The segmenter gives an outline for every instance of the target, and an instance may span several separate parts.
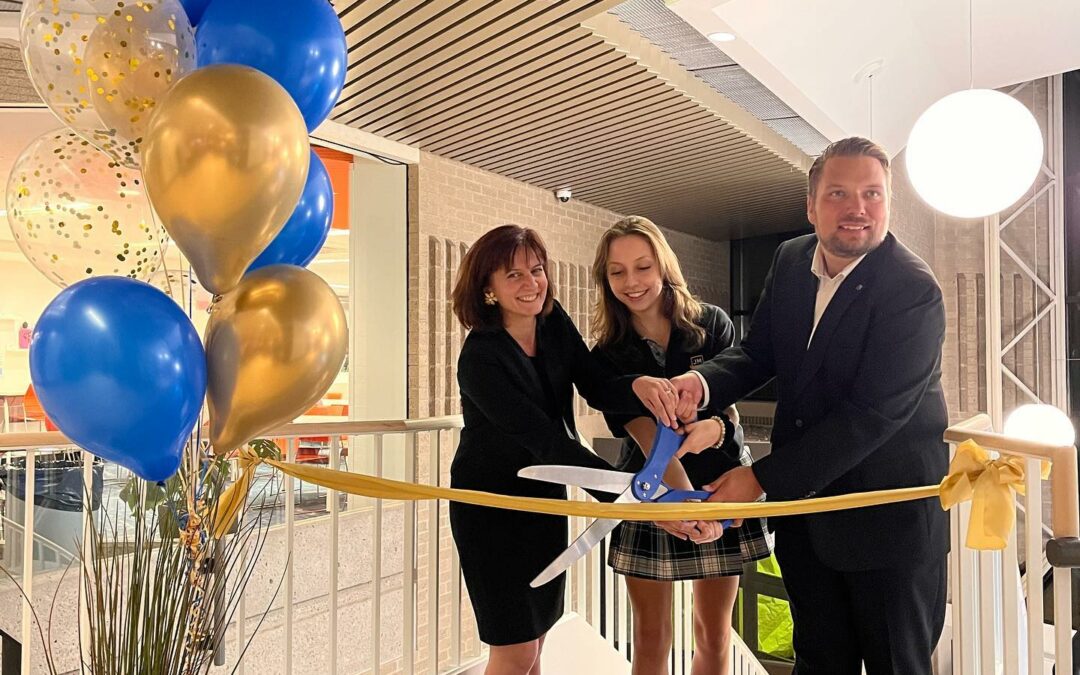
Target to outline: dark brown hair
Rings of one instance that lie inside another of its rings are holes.
[[[555,289],[549,275],[547,250],[539,234],[533,229],[511,224],[497,227],[487,232],[477,240],[465,255],[458,273],[452,295],[452,310],[465,328],[491,329],[502,327],[502,315],[499,306],[484,304],[484,291],[490,284],[491,275],[500,269],[510,269],[515,255],[522,249],[533,252],[540,262],[548,279],[547,293],[541,314],[546,317],[553,309]]]
[[[830,144],[820,156],[816,158],[810,169],[808,177],[808,192],[810,197],[815,197],[821,173],[829,158],[841,156],[866,156],[871,157],[879,161],[883,167],[886,179],[886,189],[891,195],[891,176],[890,159],[884,148],[868,139],[860,137],[849,137]]]

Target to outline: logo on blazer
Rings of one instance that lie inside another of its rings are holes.
[[[695,355],[691,357],[690,364],[692,366],[698,366],[704,364],[704,359],[702,355]]]

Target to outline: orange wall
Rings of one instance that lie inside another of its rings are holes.
[[[333,188],[334,198],[334,209],[331,228],[349,230],[349,173],[353,159],[352,155],[335,150],[317,146],[313,146],[316,153],[322,160],[329,174]]]

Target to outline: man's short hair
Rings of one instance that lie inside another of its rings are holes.
[[[811,197],[815,196],[822,171],[827,161],[832,157],[845,156],[867,156],[878,160],[882,165],[886,179],[886,189],[891,195],[891,175],[890,160],[888,154],[883,147],[868,139],[861,137],[849,137],[830,144],[820,156],[816,158],[810,169],[808,177],[808,192]]]

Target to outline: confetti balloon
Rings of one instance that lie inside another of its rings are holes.
[[[114,275],[146,280],[159,268],[166,241],[164,229],[155,221],[138,172],[126,169],[73,132],[61,130],[47,133],[32,142],[14,163],[7,185],[6,200],[7,217],[15,240],[29,261],[51,280],[63,287],[92,276]]]
[[[149,118],[161,98],[178,78],[196,67],[193,29],[178,0],[25,0],[19,25],[23,56],[30,78],[43,101],[66,125],[128,167],[138,167],[141,143]]]

